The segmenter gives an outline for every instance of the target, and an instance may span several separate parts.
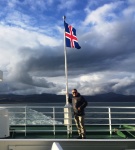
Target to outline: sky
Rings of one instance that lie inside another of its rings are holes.
[[[79,44],[81,49],[66,48],[67,53],[68,83],[69,94],[75,88],[83,95],[94,95],[112,92],[127,95],[135,95],[135,0],[58,0],[0,0],[0,68],[3,72],[3,80],[0,84],[0,94],[19,94],[23,95],[48,93],[65,95],[66,91],[65,65],[64,54],[64,29],[63,16],[66,15],[66,22],[71,25],[76,29]]]

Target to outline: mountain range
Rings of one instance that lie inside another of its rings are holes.
[[[7,104],[14,103],[56,103],[60,102],[64,103],[66,102],[66,98],[65,95],[48,94],[44,93],[42,94],[25,95],[3,94],[1,94],[0,97],[0,104],[2,104],[9,103]],[[95,95],[93,96],[83,95],[85,99],[89,102],[135,102],[135,95],[124,95],[113,93],[107,93],[103,94]]]

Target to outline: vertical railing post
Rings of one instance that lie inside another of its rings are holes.
[[[65,105],[64,110],[64,125],[68,126],[67,127],[67,134],[68,138],[72,137],[72,118],[71,105],[69,104],[70,105]]]
[[[53,107],[53,130],[55,136],[55,107]]]
[[[109,127],[110,135],[112,135],[112,131],[111,118],[111,108],[109,106],[108,110],[109,116]]]
[[[27,115],[26,113],[27,111],[26,107],[28,106],[25,106],[25,107],[25,137],[26,135],[26,129],[27,117],[26,119]]]

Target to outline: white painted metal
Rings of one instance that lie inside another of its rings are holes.
[[[27,150],[25,149],[32,150],[50,150],[52,146],[53,142],[58,142],[64,150],[83,150],[81,149],[88,150],[134,150],[135,148],[135,139],[88,139],[6,139],[2,138],[4,139],[0,139],[0,150]],[[108,116],[109,112],[107,111],[100,111],[100,114],[107,114],[107,118],[99,117],[101,118],[96,118],[96,114],[99,114],[98,108],[102,108],[104,110],[109,110],[109,108],[111,108],[110,114],[121,114],[122,116],[125,114],[130,115],[130,114],[134,116],[135,112],[135,107],[97,107],[92,107],[88,106],[86,109],[87,111],[86,115],[89,114],[95,114],[93,118],[91,117],[87,118],[86,116],[86,120],[90,119],[90,121],[93,119],[93,121],[96,120],[100,119],[101,120],[106,119],[108,122]],[[119,121],[123,121],[124,122],[120,124],[125,124],[125,121],[130,119],[130,121],[133,121],[128,123],[128,125],[134,125],[134,121],[134,119],[132,116],[131,118],[127,116],[127,118],[125,117],[117,116],[117,118],[114,118],[112,115],[110,118],[111,120],[115,119],[116,121],[116,123],[112,122],[110,122],[111,125],[114,125],[119,123]],[[49,113],[56,113],[55,116],[56,121],[58,119],[56,114],[59,112],[55,111],[54,112],[54,107],[48,106],[27,106],[28,109],[29,107],[32,109],[41,108],[46,109],[44,108],[49,108],[53,110],[53,111]],[[25,113],[23,112],[19,112],[20,108],[26,108],[23,106],[7,106],[6,108],[10,110],[9,113],[10,114],[11,113],[12,115],[12,109],[17,111],[18,108],[18,112],[13,112],[16,114],[21,113]],[[95,123],[93,125],[99,125],[99,129],[97,128],[96,127],[95,131],[100,131],[100,125],[104,125]],[[61,107],[55,107],[55,109],[58,108],[62,110],[64,110],[63,109],[62,105]],[[128,110],[124,112],[119,110],[124,109],[123,108]],[[114,113],[112,108],[115,108],[115,112]],[[87,125],[91,125],[91,124],[91,122],[88,124],[87,122],[86,126]],[[94,130],[92,129],[88,131],[92,132]],[[108,133],[110,131],[109,127],[108,129]],[[24,120],[29,118],[21,118],[24,119]],[[1,109],[5,109],[2,107],[0,107]],[[63,111],[62,111],[58,113],[63,113]],[[105,125],[109,125],[109,122],[108,124],[103,124]],[[16,129],[16,133],[21,131],[17,131]],[[102,130],[102,132],[105,132],[105,130]],[[89,110],[94,109],[91,111]],[[39,130],[36,131],[39,132]],[[118,108],[118,112],[117,110]],[[0,122],[1,124],[1,120]]]
[[[72,133],[72,118],[71,105],[70,104],[66,104],[64,108],[64,125],[68,126],[67,127],[67,134],[69,137]]]
[[[86,122],[85,125],[88,126],[95,126],[97,127],[93,129],[91,128],[87,129],[87,132],[100,132],[101,134],[105,132],[110,132],[110,135],[113,132],[114,126],[126,125],[133,126],[135,125],[135,121],[134,117],[135,113],[135,107],[115,107],[116,106],[108,107],[102,107],[96,106],[92,107],[88,106],[86,109],[85,118]],[[63,114],[63,106],[18,106],[8,106],[4,107],[0,107],[1,108],[7,108],[9,111],[9,116],[13,114],[16,116],[24,116],[25,113],[25,117],[15,118],[13,119],[16,120],[21,121],[21,123],[17,125],[22,126],[33,125],[31,124],[26,124],[32,119],[28,117],[30,112],[26,112],[29,108],[33,110],[41,110],[39,109],[46,110],[47,108],[48,112],[43,112],[42,110],[41,114],[48,115],[54,116],[52,118],[53,121],[57,121],[58,119],[61,123],[61,125],[69,125],[67,129],[66,128],[62,129],[62,133],[65,129],[65,133],[66,131],[68,135],[69,134],[73,131],[77,131],[77,129],[72,130],[71,126],[75,125],[74,120],[72,124],[73,117],[72,119],[72,112],[69,115],[70,110],[69,109],[65,107],[65,114]],[[30,130],[30,132],[51,132],[55,134],[56,130],[55,126],[56,126],[55,122],[49,126],[53,127],[53,129],[47,130],[39,130],[37,127],[37,130]],[[26,137],[29,130],[25,128],[25,129],[16,129],[15,131],[16,133],[21,132],[25,133],[25,135]],[[101,128],[101,126],[108,126],[108,128]],[[39,122],[38,117],[36,121],[34,117],[34,121]],[[134,131],[134,127],[130,129],[130,131]],[[71,119],[67,120],[63,118],[71,118]],[[120,128],[120,131],[122,131],[125,129]],[[15,122],[11,125],[16,125]],[[57,111],[57,110],[61,110],[62,111]],[[63,115],[68,115],[69,116],[65,116]],[[99,111],[98,109],[100,109],[100,113]],[[123,113],[123,109],[125,110]],[[61,113],[61,117],[59,116]],[[114,109],[114,107],[115,108],[115,112]],[[111,110],[111,111],[108,110],[112,109]],[[103,122],[104,120],[105,122],[105,123]],[[64,119],[64,124],[63,122]],[[61,133],[60,129],[59,130]],[[126,110],[127,108],[127,112]],[[117,115],[118,113],[118,117]]]
[[[108,108],[109,118],[109,123],[110,135],[112,134],[112,130],[111,117],[111,108]]]
[[[64,30],[64,50],[65,64],[65,70],[66,84],[66,105],[69,104],[68,100],[69,96],[68,87],[68,73],[67,60],[67,53],[65,39],[65,27]],[[63,18],[64,22],[66,18],[64,15]]]
[[[52,146],[51,150],[63,150],[63,149],[59,143],[58,142],[54,142]]]
[[[60,139],[3,139],[1,140],[0,138],[0,149],[3,150],[51,150],[51,145],[52,147],[53,142],[57,142],[62,146],[63,150],[129,150],[134,150],[135,148],[135,139],[82,139],[68,139],[64,140]]]
[[[53,118],[55,120],[55,107],[53,107]],[[53,125],[53,129],[54,131],[53,134],[55,135],[55,124]],[[54,122],[53,122],[54,123]]]
[[[4,109],[0,109],[0,138],[8,137],[9,135],[9,121],[8,110],[3,108]]]
[[[70,125],[71,127],[72,123],[72,118],[71,105],[69,104],[70,105],[65,105],[64,110],[64,125]]]
[[[15,145],[13,146],[9,146],[9,150],[50,150],[51,147],[49,146],[44,146],[46,145],[42,146],[32,145],[34,146],[30,145],[16,145],[18,146]],[[57,149],[56,148],[56,150],[57,150]]]

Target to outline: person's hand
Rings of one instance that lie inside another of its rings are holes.
[[[79,106],[78,109],[79,112],[81,110]]]

